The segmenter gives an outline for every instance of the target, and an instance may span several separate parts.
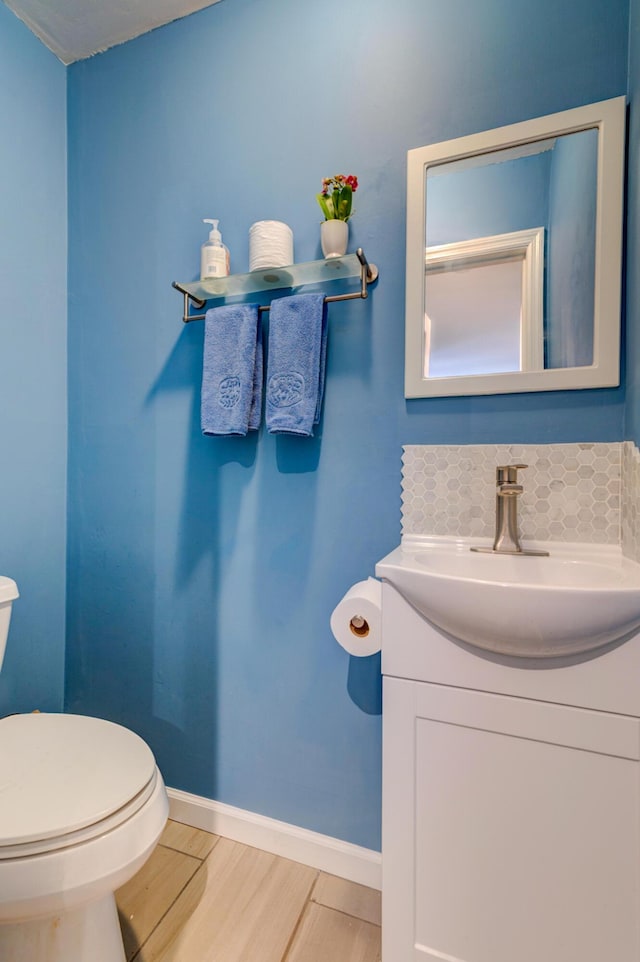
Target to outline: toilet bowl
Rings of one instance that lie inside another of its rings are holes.
[[[167,820],[169,807],[165,787],[151,750],[140,737],[120,725],[97,718],[67,714],[32,713],[0,717],[0,962],[126,962],[114,893],[140,869],[156,845]],[[8,579],[0,578],[0,619],[3,605],[2,592]]]

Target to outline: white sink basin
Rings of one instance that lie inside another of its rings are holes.
[[[619,549],[610,546],[551,543],[526,546],[549,550],[550,557],[501,555],[470,552],[471,545],[487,544],[486,539],[420,539],[408,539],[376,565],[376,575],[389,583],[432,624],[458,639],[488,651],[522,657],[558,657],[592,650],[618,640],[640,627],[640,565],[623,557]]]

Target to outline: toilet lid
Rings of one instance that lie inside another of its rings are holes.
[[[77,831],[107,818],[130,803],[154,777],[156,769],[154,756],[144,741],[134,733],[115,723],[84,716],[61,714],[34,713],[0,718],[0,847],[50,839]]]

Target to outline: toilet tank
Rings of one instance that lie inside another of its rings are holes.
[[[12,603],[19,595],[16,583],[8,577],[0,576],[0,669],[1,669],[4,656],[12,607]]]

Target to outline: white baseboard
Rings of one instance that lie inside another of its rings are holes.
[[[180,822],[310,866],[326,872],[375,889],[381,890],[381,853],[222,803],[175,789],[167,788],[170,801],[170,818]]]

